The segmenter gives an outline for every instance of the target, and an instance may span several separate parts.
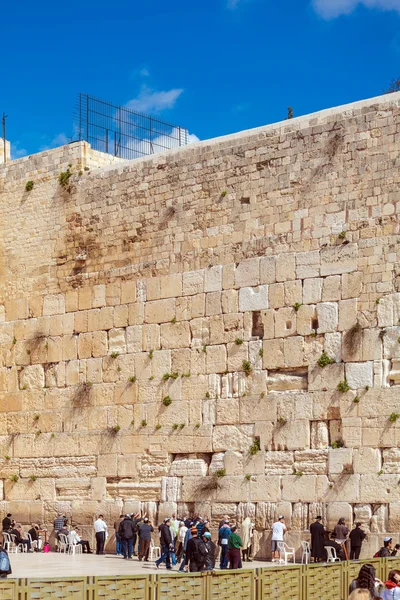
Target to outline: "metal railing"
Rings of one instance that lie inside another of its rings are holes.
[[[92,148],[125,159],[132,159],[169,149],[187,145],[189,141],[189,134],[187,129],[173,125],[155,118],[135,111],[126,106],[118,106],[95,98],[86,94],[79,93],[75,110],[75,129],[79,141],[85,140],[91,144]]]
[[[357,575],[361,566],[367,563],[375,565],[377,577],[384,581],[392,568],[400,569],[400,557],[357,561],[339,562],[331,564],[313,564],[305,566],[299,565],[237,570],[233,571],[227,570],[213,572],[186,574],[159,573],[155,575],[147,575],[86,577],[10,579],[6,580],[0,579],[0,600],[25,600],[58,598],[64,600],[132,600],[165,600],[169,599],[184,600],[347,600],[349,584]]]

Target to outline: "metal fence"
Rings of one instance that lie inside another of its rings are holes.
[[[0,580],[0,600],[47,600],[53,598],[64,600],[276,600],[347,600],[349,584],[357,575],[362,564],[373,563],[377,572],[377,577],[384,581],[387,577],[389,570],[395,568],[400,569],[400,558],[389,558],[326,564],[299,565],[251,569],[190,574],[178,574],[162,573],[155,575],[148,575],[85,577]]]
[[[137,112],[126,106],[118,106],[95,98],[86,94],[79,93],[75,111],[75,128],[78,139],[88,141],[94,149],[125,159],[132,159],[169,149],[187,145],[189,141],[189,134],[187,129],[164,122],[153,117]]]

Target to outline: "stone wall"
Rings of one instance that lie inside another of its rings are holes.
[[[83,141],[16,161],[0,167],[0,448],[1,512],[11,511],[22,520],[50,523],[59,508],[89,530],[95,513],[101,510],[110,524],[122,511],[146,509],[156,521],[173,512],[205,512],[215,525],[225,513],[240,522],[246,514],[255,519],[257,556],[267,556],[269,529],[279,512],[286,516],[296,544],[318,512],[330,528],[341,517],[360,520],[370,532],[370,553],[385,532],[400,532],[399,438],[400,424],[400,275],[398,270],[400,94],[393,94],[126,163],[97,152]],[[59,173],[72,172],[62,187]],[[35,182],[32,191],[25,190],[27,180]]]
[[[0,163],[4,163],[5,162],[4,157],[5,154],[6,161],[10,161],[10,141],[9,143],[6,139],[6,143],[4,145],[4,138],[0,138]]]

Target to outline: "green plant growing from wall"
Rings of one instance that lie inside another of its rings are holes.
[[[257,438],[255,438],[253,442],[249,448],[249,454],[253,456],[256,455],[260,450],[261,452],[260,440]]]
[[[70,168],[67,168],[67,170],[63,172],[60,173],[58,180],[60,184],[63,188],[67,188],[69,186],[69,182],[70,178],[72,175]]]
[[[32,482],[35,482],[37,480],[37,476],[33,474],[29,476],[29,480]]]
[[[121,428],[119,424],[118,424],[114,425],[114,426],[110,428],[110,433],[115,434],[117,434],[120,430]]]
[[[249,376],[250,375],[252,371],[252,367],[250,361],[246,360],[243,360],[242,364],[242,368],[246,375],[247,376]]]
[[[280,415],[277,419],[277,423],[281,426],[283,426],[287,423],[287,419],[281,416]]]
[[[319,358],[317,362],[320,367],[323,368],[328,365],[333,364],[336,362],[328,356],[324,351]]]
[[[128,382],[131,383],[135,383],[137,381],[137,377],[135,376],[130,376]]]
[[[112,359],[116,359],[119,355],[119,352],[113,351],[110,356],[111,356]]]
[[[141,422],[141,426],[144,427],[148,426],[147,425],[147,422],[144,418]]]
[[[150,350],[149,353],[149,359],[151,360],[153,359],[154,351],[155,350]]]
[[[332,449],[337,449],[345,447],[344,441],[342,439],[338,439],[332,443]]]
[[[235,344],[238,345],[242,345],[243,343],[243,339],[239,338],[236,338],[235,340]]]
[[[11,479],[9,480],[16,483],[17,481],[18,483],[19,477],[17,474],[12,474],[9,479]]]
[[[297,302],[293,305],[293,308],[296,313],[297,311],[298,313],[298,311],[302,305],[301,303]]]
[[[345,393],[350,390],[350,388],[346,379],[344,381],[340,381],[338,385],[337,386],[337,390],[342,393]]]
[[[392,412],[389,416],[389,420],[391,423],[395,423],[400,417],[400,414],[395,412]]]
[[[30,180],[26,182],[25,189],[26,192],[30,192],[33,189],[34,185],[34,181]]]
[[[162,402],[165,407],[167,407],[171,405],[172,403],[172,398],[171,400],[170,396],[165,396]]]
[[[215,472],[214,470],[213,476],[217,479],[218,479],[222,478],[226,476],[226,470],[223,468],[219,469],[218,468]]]

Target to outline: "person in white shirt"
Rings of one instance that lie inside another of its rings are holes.
[[[183,551],[186,533],[188,529],[185,525],[183,521],[182,520],[179,524],[178,533],[178,541],[177,556],[177,560],[180,561]]]
[[[272,562],[275,562],[275,560],[279,560],[278,542],[283,541],[284,533],[288,530],[284,522],[284,516],[280,515],[277,522],[273,523],[272,528],[272,544],[271,548],[272,552]]]
[[[105,555],[104,548],[105,542],[108,536],[108,528],[106,523],[105,523],[103,515],[99,515],[98,519],[94,522],[94,526],[96,538],[96,555]]]
[[[79,529],[76,527],[71,530],[71,531],[68,536],[68,542],[72,545],[81,545],[83,553],[87,552],[85,553],[91,554],[90,543],[86,540],[82,540],[79,534],[78,533]]]

